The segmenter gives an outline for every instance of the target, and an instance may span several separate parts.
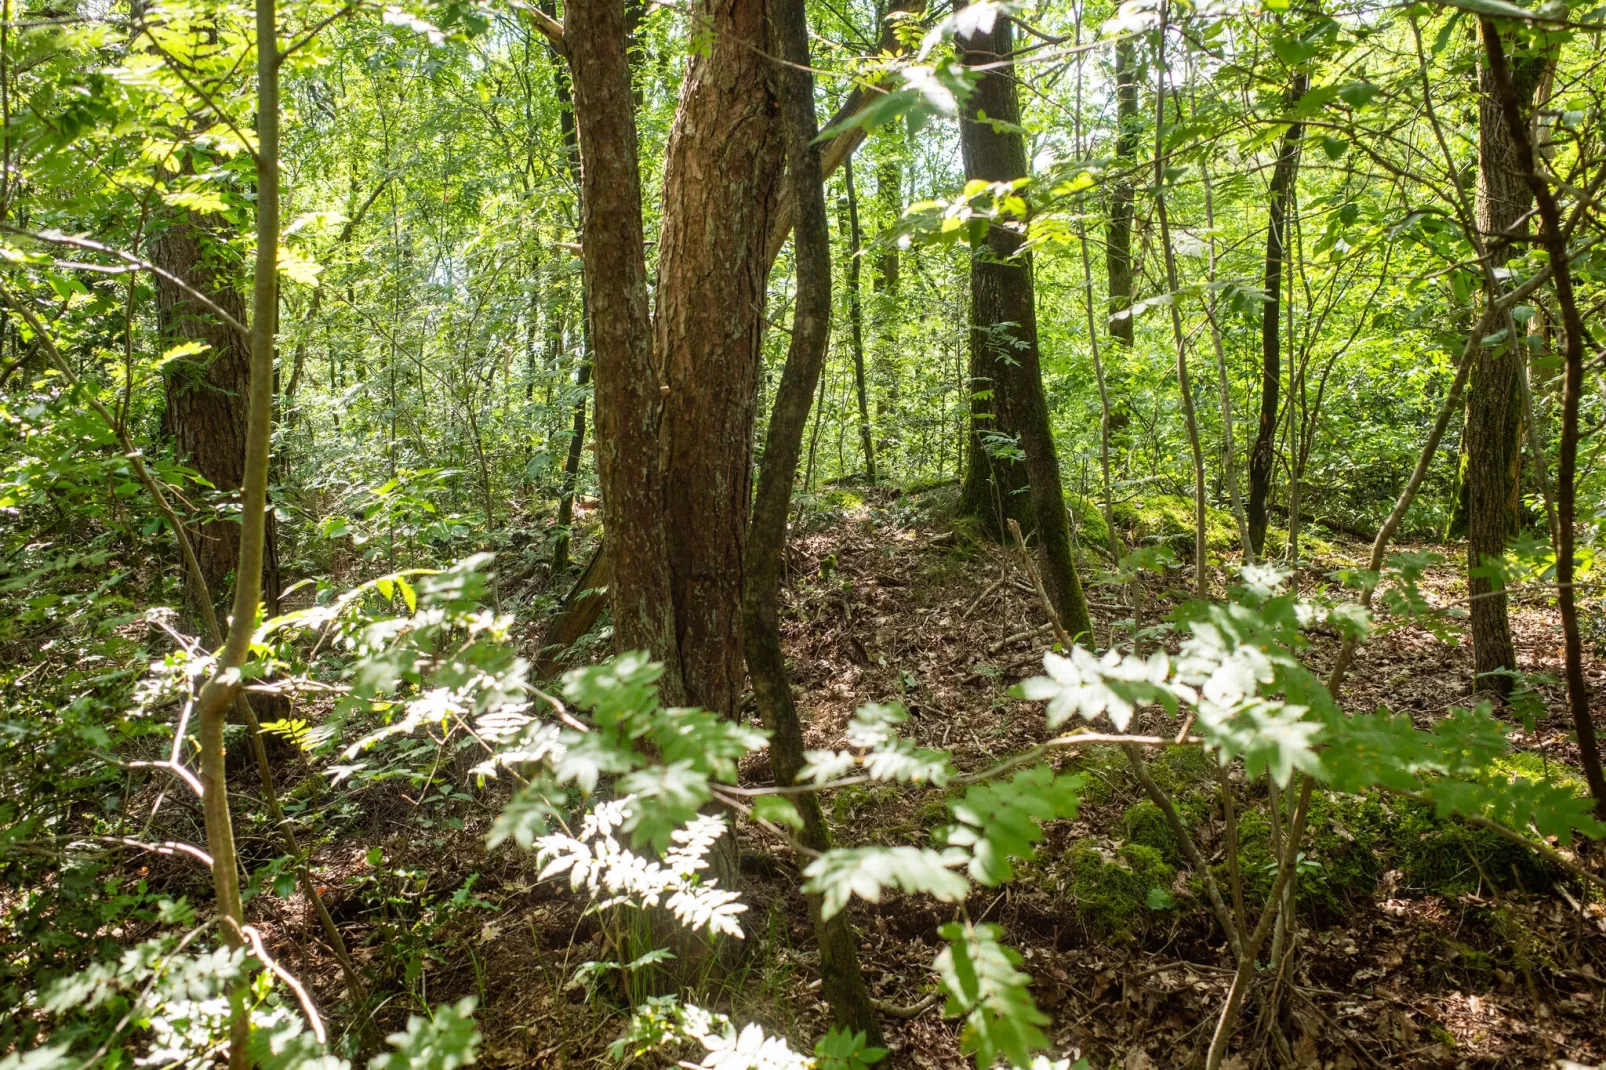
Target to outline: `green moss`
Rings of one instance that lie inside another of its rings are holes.
[[[1384,873],[1396,869],[1405,888],[1453,896],[1477,890],[1480,880],[1478,866],[1504,889],[1547,889],[1562,873],[1528,851],[1495,834],[1454,820],[1440,821],[1427,806],[1377,797],[1321,794],[1313,798],[1297,891],[1298,903],[1323,923],[1341,918],[1374,895]],[[1246,899],[1257,910],[1269,893],[1274,875],[1268,815],[1263,805],[1242,807],[1239,812],[1240,857]],[[1230,872],[1225,861],[1211,868],[1221,888],[1229,888]]]
[[[1300,534],[1300,558],[1306,560],[1341,557],[1342,553],[1334,544],[1313,534],[1309,528],[1302,527]],[[1267,530],[1265,545],[1266,556],[1274,558],[1286,554],[1288,539],[1287,529],[1272,527]]]
[[[1193,500],[1181,496],[1150,494],[1116,504],[1113,511],[1118,530],[1131,545],[1161,541],[1171,546],[1180,557],[1193,553],[1194,518]],[[1230,513],[1224,510],[1206,506],[1206,545],[1209,550],[1228,550],[1238,548],[1238,537],[1235,522]]]
[[[1109,801],[1114,791],[1114,785],[1127,776],[1125,755],[1114,745],[1103,745],[1089,748],[1073,756],[1065,763],[1064,771],[1085,773],[1085,784],[1081,795],[1084,805],[1097,806]]]
[[[1093,840],[1082,840],[1073,846],[1068,859],[1072,872],[1070,893],[1079,918],[1093,938],[1120,942],[1130,939],[1147,927],[1157,913],[1148,906],[1151,889],[1169,890],[1176,872],[1153,847],[1131,843],[1119,849],[1108,862]]]
[[[1531,851],[1491,831],[1452,820],[1437,820],[1430,808],[1412,802],[1395,806],[1399,817],[1395,837],[1399,854],[1394,866],[1400,870],[1405,886],[1453,895],[1477,891],[1485,874],[1503,890],[1543,890],[1565,876],[1564,871],[1547,863]]]
[[[1147,798],[1126,809],[1124,816],[1128,839],[1131,843],[1152,848],[1160,853],[1166,862],[1173,865],[1179,864],[1182,858],[1179,844],[1160,808]]]
[[[1070,492],[1066,492],[1066,501],[1073,514],[1077,541],[1084,546],[1095,546],[1101,549],[1108,548],[1110,540],[1110,529],[1105,520],[1100,501]]]

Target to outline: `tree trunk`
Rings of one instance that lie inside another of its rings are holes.
[[[1486,675],[1517,668],[1505,589],[1482,574],[1485,563],[1499,560],[1519,525],[1522,421],[1521,346],[1509,336],[1502,343],[1477,348],[1468,384],[1461,470],[1464,494],[1471,626],[1476,689],[1508,695],[1513,682],[1507,675]],[[1502,268],[1511,257],[1511,237],[1528,232],[1525,219],[1533,205],[1519,153],[1501,114],[1501,103],[1487,62],[1479,67],[1478,158],[1474,221],[1484,240],[1492,269]],[[1521,101],[1530,101],[1544,71],[1545,61],[1541,55],[1513,63],[1512,79]]]
[[[1522,175],[1536,201],[1541,223],[1540,240],[1550,260],[1554,289],[1562,319],[1564,363],[1561,436],[1558,447],[1555,544],[1557,597],[1563,632],[1563,655],[1569,705],[1587,783],[1594,799],[1596,819],[1606,821],[1606,783],[1583,665],[1582,646],[1574,586],[1576,482],[1580,407],[1584,372],[1585,330],[1573,282],[1564,220],[1547,179],[1541,176],[1523,108],[1524,100],[1508,67],[1501,38],[1494,23],[1486,17],[1479,20],[1490,73],[1490,93],[1499,103]]]
[[[204,352],[172,361],[166,369],[164,427],[172,437],[176,460],[194,469],[217,490],[231,495],[239,493],[244,474],[251,350],[247,338],[161,276],[156,277],[156,308],[164,348],[192,341],[206,345]],[[236,267],[226,262],[227,247],[210,220],[201,220],[184,211],[153,241],[152,260],[165,271],[184,280],[240,323],[246,322],[245,300],[236,283]],[[208,588],[220,609],[239,555],[240,519],[235,515],[196,524],[194,549]],[[268,616],[278,614],[279,581],[276,528],[270,512],[263,569],[263,588]],[[186,605],[193,620],[202,619],[193,585],[187,585]]]
[[[1130,348],[1133,341],[1133,323],[1130,311],[1134,296],[1131,245],[1134,195],[1130,174],[1137,165],[1136,154],[1141,134],[1138,110],[1138,76],[1134,43],[1128,38],[1116,42],[1114,54],[1117,101],[1116,176],[1110,187],[1109,217],[1106,229],[1106,266],[1108,291],[1109,333],[1121,345]]]
[[[616,648],[645,650],[665,664],[660,689],[665,704],[685,703],[671,589],[665,516],[666,478],[659,442],[668,390],[653,352],[644,250],[637,143],[623,0],[569,0],[565,14],[566,41],[572,75],[582,168],[583,277],[591,320],[597,416],[597,460],[604,501]]]
[[[593,371],[590,344],[590,326],[586,300],[582,294],[581,334],[582,351],[576,378],[578,396],[573,406],[571,436],[566,454],[556,520],[559,531],[554,543],[550,574],[555,577],[567,569],[575,490],[584,444],[587,406],[586,389],[590,383]],[[561,63],[553,63],[554,92],[559,106],[560,129],[567,164],[577,187],[581,186],[580,162],[569,77]],[[584,247],[583,226],[575,238]]]
[[[1282,136],[1268,193],[1269,209],[1264,275],[1265,302],[1262,307],[1262,367],[1261,398],[1256,437],[1250,454],[1247,523],[1251,552],[1257,557],[1263,555],[1268,522],[1268,507],[1275,460],[1275,441],[1279,411],[1282,271],[1286,252],[1286,217],[1297,174],[1303,123],[1291,123]],[[1308,84],[1307,74],[1296,73],[1286,98],[1286,108],[1292,108],[1303,96]]]
[[[765,251],[780,184],[782,153],[771,61],[766,54],[767,10],[765,0],[698,0],[690,16],[711,44],[689,62],[667,150],[654,336],[664,375],[658,388],[665,400],[661,448],[667,460],[668,493],[661,499],[677,652],[689,702],[732,717],[745,682],[740,609],[757,391],[761,359],[761,319],[768,267]],[[617,574],[626,577],[630,568],[618,560]]]
[[[857,199],[850,157],[844,165],[848,222],[849,256],[846,273],[848,308],[854,363],[856,392],[860,423],[860,438],[868,483],[875,484],[877,477],[867,394],[861,290],[861,266],[862,236],[859,223]]]
[[[876,367],[879,384],[876,413],[880,431],[878,446],[884,465],[889,446],[888,431],[898,420],[901,394],[900,371],[896,346],[901,276],[900,253],[895,245],[885,245],[876,258],[873,283],[876,342]],[[897,226],[903,210],[902,166],[897,156],[887,156],[878,165],[876,197],[881,215],[881,234],[886,235]]]
[[[1074,566],[1068,520],[1040,368],[1031,259],[1016,232],[1004,226],[990,226],[985,247],[972,251],[970,373],[973,392],[981,391],[991,411],[991,427],[975,426],[962,502],[986,519],[994,515],[985,495],[996,494],[1003,520],[1015,516],[1017,501],[1034,522],[1043,578],[1056,612],[1072,636],[1091,635],[1091,621]],[[967,178],[998,182],[1023,177],[1028,167],[1010,56],[1012,51],[1012,23],[999,17],[990,32],[959,38],[962,63],[984,69],[961,117],[961,141]],[[980,438],[985,434],[1018,436],[1022,463],[987,455]],[[991,489],[983,482],[991,472]]]
[[[749,530],[743,607],[746,662],[759,715],[772,734],[770,756],[777,785],[791,785],[805,762],[802,729],[792,696],[779,631],[779,598],[790,501],[812,397],[824,363],[831,320],[831,262],[817,132],[804,0],[777,0],[775,16],[776,50],[787,64],[779,76],[789,185],[797,215],[794,236],[797,295],[788,353],[770,417]],[[823,920],[820,895],[809,895],[808,904],[820,949],[822,991],[837,1026],[867,1033],[872,1044],[881,1044],[880,1031],[858,963],[855,937],[845,912]],[[828,850],[831,837],[816,793],[796,797],[804,823],[800,839],[812,851]],[[861,414],[863,410],[861,358]]]

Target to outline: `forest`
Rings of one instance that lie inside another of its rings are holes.
[[[622,1067],[724,1070],[1596,1067],[1606,1064],[1606,467],[1606,6],[1559,0],[0,0],[0,1070]]]

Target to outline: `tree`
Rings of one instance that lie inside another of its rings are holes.
[[[863,251],[857,197],[853,175],[852,162],[850,157],[844,164],[845,200],[848,243],[846,278],[849,324],[854,364],[854,378],[859,417],[859,431],[867,482],[876,483],[876,466],[867,392],[862,302],[861,269]]]
[[[1523,341],[1508,335],[1499,343],[1478,347],[1467,387],[1461,470],[1465,499],[1469,607],[1476,687],[1503,695],[1511,691],[1512,679],[1501,672],[1518,668],[1504,585],[1489,578],[1487,567],[1500,559],[1520,523]],[[1504,119],[1492,72],[1487,61],[1478,64],[1477,172],[1473,220],[1485,248],[1490,278],[1498,278],[1511,258],[1514,241],[1526,235],[1534,198],[1526,182],[1520,154]],[[1512,82],[1520,100],[1530,101],[1551,59],[1545,50],[1530,50],[1512,63]],[[1501,333],[1501,323],[1489,323],[1489,334]],[[1480,32],[1499,32],[1486,19]]]
[[[985,244],[971,251],[971,317],[969,372],[973,422],[960,513],[977,516],[1002,539],[1006,520],[1029,516],[1038,542],[1044,580],[1056,612],[1072,635],[1091,633],[1091,622],[1075,567],[1060,471],[1042,382],[1031,257],[1018,233],[1001,224],[987,227]],[[961,142],[967,179],[1007,183],[1028,174],[1012,62],[1012,23],[1000,17],[989,26],[957,40],[964,65],[984,68],[960,118]],[[1017,439],[1020,461],[1014,460]]]
[[[251,360],[249,340],[238,326],[246,321],[245,302],[238,284],[238,274],[219,219],[180,209],[152,243],[153,261],[165,272],[156,281],[157,314],[165,344],[184,353],[166,368],[163,425],[172,438],[175,458],[192,468],[216,490],[231,495],[241,491],[244,475]],[[222,599],[239,556],[240,519],[226,511],[196,524],[195,553],[213,598]],[[269,516],[262,579],[269,615],[277,614],[280,587],[276,524]],[[200,619],[192,584],[187,597],[192,618]],[[183,280],[207,302],[203,303],[175,280]]]
[[[1256,556],[1264,554],[1271,487],[1273,483],[1281,374],[1281,360],[1283,267],[1287,250],[1287,226],[1290,202],[1295,193],[1304,123],[1296,121],[1289,124],[1281,137],[1267,196],[1269,204],[1263,278],[1264,302],[1261,309],[1261,382],[1259,412],[1255,439],[1250,452],[1248,500],[1246,510],[1251,552]],[[1285,110],[1292,110],[1305,94],[1309,76],[1302,70],[1295,73],[1284,100]]]
[[[804,0],[776,0],[774,21],[778,50],[785,65],[778,71],[790,192],[796,215],[793,239],[797,279],[796,303],[787,355],[768,426],[748,537],[743,609],[745,656],[759,717],[771,732],[771,764],[777,785],[792,786],[805,764],[805,745],[782,648],[779,621],[781,573],[791,501],[810,404],[828,349],[831,315],[831,262]],[[825,917],[821,895],[809,895],[808,906],[820,951],[822,990],[837,1026],[866,1033],[872,1043],[880,1044],[880,1029],[858,964],[855,935],[844,913]],[[804,847],[817,853],[829,850],[832,838],[817,795],[799,795],[800,835]],[[862,425],[869,460],[867,423]]]

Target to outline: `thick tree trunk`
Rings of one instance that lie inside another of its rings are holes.
[[[1564,363],[1561,436],[1558,447],[1555,542],[1557,597],[1563,632],[1563,655],[1569,705],[1587,783],[1595,800],[1595,818],[1606,821],[1606,783],[1583,665],[1582,646],[1574,585],[1576,484],[1580,410],[1585,358],[1585,330],[1574,287],[1563,215],[1546,178],[1542,176],[1528,129],[1522,96],[1504,55],[1504,47],[1496,25],[1486,17],[1479,20],[1489,68],[1491,96],[1498,100],[1522,175],[1536,201],[1541,223],[1540,239],[1550,261],[1556,298],[1562,318]]]
[[[688,701],[725,715],[734,715],[744,683],[740,608],[764,299],[768,264],[766,246],[780,186],[782,151],[771,60],[767,56],[767,10],[764,0],[698,0],[690,17],[708,36],[709,48],[690,60],[667,150],[654,339],[662,364],[665,407],[662,442],[669,493],[662,500],[677,650]],[[618,575],[629,574],[624,561],[618,561]]]
[[[1506,675],[1484,675],[1517,668],[1506,593],[1481,572],[1488,561],[1500,559],[1519,525],[1522,422],[1521,346],[1509,336],[1504,342],[1476,350],[1467,390],[1461,473],[1464,495],[1471,627],[1477,688],[1503,695],[1509,693],[1513,681]],[[1487,62],[1479,68],[1478,159],[1474,221],[1484,240],[1492,267],[1499,270],[1511,257],[1511,237],[1527,233],[1525,218],[1534,204],[1519,153],[1501,114],[1501,103]],[[1544,58],[1529,58],[1513,64],[1512,78],[1521,101],[1530,101],[1545,68]]]
[[[1268,509],[1275,459],[1275,442],[1279,407],[1281,340],[1281,296],[1286,245],[1286,219],[1298,169],[1303,123],[1291,123],[1282,136],[1268,194],[1269,210],[1263,286],[1266,300],[1262,307],[1262,368],[1261,397],[1256,437],[1250,454],[1247,523],[1251,551],[1257,558],[1263,554],[1268,522]],[[1296,74],[1285,101],[1290,109],[1303,96],[1309,81],[1303,72]]]
[[[859,430],[867,480],[872,484],[877,480],[876,467],[867,393],[865,354],[863,338],[863,316],[861,286],[861,266],[862,236],[859,222],[857,198],[850,157],[844,164],[848,226],[848,261],[846,271],[846,281],[851,340],[853,351],[856,393],[860,424]]]
[[[583,274],[591,321],[597,416],[597,458],[605,509],[605,527],[617,648],[646,650],[665,664],[660,689],[665,703],[685,702],[671,585],[664,507],[668,491],[659,440],[669,388],[654,357],[645,263],[637,144],[623,0],[570,0],[565,9],[565,36],[572,75],[582,168],[582,230],[586,237]]]
[[[776,50],[788,65],[779,75],[790,192],[797,216],[794,236],[797,294],[790,344],[767,431],[749,531],[743,608],[746,662],[759,715],[772,734],[770,756],[777,785],[793,784],[805,761],[801,723],[791,693],[779,631],[779,599],[790,502],[811,401],[824,362],[831,319],[831,263],[817,132],[804,0],[777,0],[775,16]],[[845,912],[823,920],[819,895],[810,895],[807,901],[820,949],[822,991],[837,1026],[867,1033],[872,1044],[880,1044],[880,1031],[858,963],[855,937]],[[801,840],[812,851],[828,850],[831,838],[817,795],[810,793],[795,798],[804,821]]]
[[[199,473],[219,491],[233,495],[240,491],[244,474],[250,365],[249,340],[171,283],[158,276],[156,299],[158,321],[165,348],[191,341],[205,344],[206,351],[172,361],[166,368],[164,424],[173,441],[176,459]],[[154,239],[151,258],[163,270],[183,279],[241,324],[247,319],[243,294],[236,285],[237,268],[225,259],[229,254],[223,240],[208,224],[185,211]],[[228,516],[195,525],[194,549],[208,588],[220,609],[238,559],[241,526],[238,516]],[[270,512],[263,570],[263,589],[268,616],[277,614],[280,589],[276,529]],[[201,614],[192,585],[186,598],[189,613],[198,621]]]
[[[1091,635],[1091,622],[1073,559],[1069,526],[1040,367],[1032,263],[1019,235],[1005,226],[988,227],[986,247],[974,251],[971,262],[971,372],[973,393],[990,391],[991,422],[972,428],[971,471],[967,473],[962,501],[984,519],[998,516],[987,498],[994,496],[1005,519],[1014,516],[1017,501],[1034,522],[1044,583],[1060,619],[1072,635]],[[999,17],[990,33],[978,33],[959,40],[963,64],[985,68],[961,116],[961,140],[967,178],[998,182],[1023,177],[1028,169],[1012,65],[1002,64],[1012,53],[1012,23]],[[983,434],[1018,436],[1022,463],[988,455],[979,443]],[[982,482],[990,473],[992,486]]]

